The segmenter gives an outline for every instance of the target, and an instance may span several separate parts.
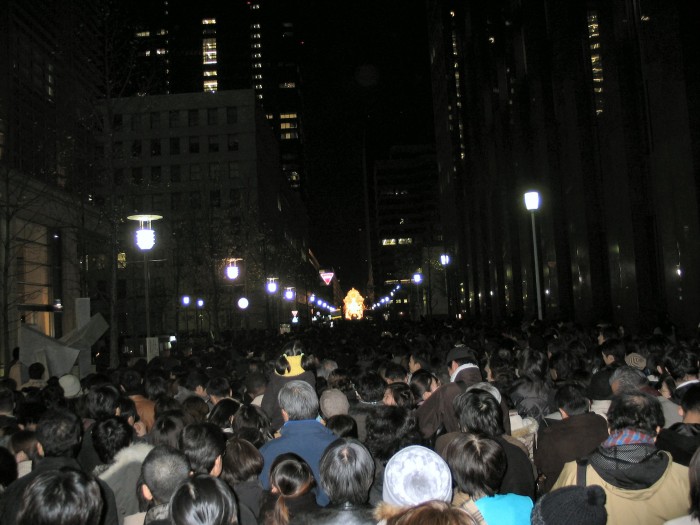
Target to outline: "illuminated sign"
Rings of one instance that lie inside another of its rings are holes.
[[[330,285],[331,282],[334,276],[334,272],[320,271],[320,275],[326,285]]]
[[[346,296],[344,300],[345,318],[349,320],[357,320],[362,319],[364,310],[364,299],[356,289],[352,288]]]

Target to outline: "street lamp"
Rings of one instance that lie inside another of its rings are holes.
[[[268,277],[267,280],[266,288],[268,293],[270,294],[274,294],[277,292],[278,288],[277,278],[272,277]]]
[[[236,280],[240,274],[240,269],[237,265],[237,262],[243,260],[240,258],[232,258],[228,260],[228,263],[225,270],[226,277],[230,280]]]
[[[189,319],[189,306],[191,302],[191,298],[186,295],[181,297],[181,302],[185,309],[186,332],[189,333],[189,325],[188,327]]]
[[[139,221],[139,228],[136,233],[136,244],[144,253],[144,278],[145,298],[146,320],[146,337],[150,339],[150,317],[149,278],[147,253],[155,244],[155,233],[152,227],[152,222],[163,218],[161,215],[147,214],[128,215],[127,220]]]
[[[536,212],[539,208],[540,202],[540,194],[536,191],[529,191],[524,194],[524,198],[526,209],[531,212],[531,224],[533,244],[534,267],[536,295],[538,319],[542,321],[542,300],[541,296],[539,274],[540,270],[539,265],[538,248],[536,230],[536,221],[535,216]]]
[[[242,297],[238,300],[237,304],[238,306],[241,310],[245,310],[249,305],[249,301],[247,298],[243,297]]]
[[[285,290],[284,295],[285,299],[289,301],[293,300],[295,295],[295,291],[294,287],[286,287]]]
[[[447,315],[449,319],[451,316],[451,309],[449,288],[448,277],[448,272],[447,268],[451,261],[449,254],[440,254],[440,262],[443,268],[444,275],[445,293],[445,297],[447,304]]]

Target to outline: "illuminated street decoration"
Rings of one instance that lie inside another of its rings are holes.
[[[346,296],[344,300],[345,318],[349,320],[358,319],[362,319],[364,308],[364,299],[356,289],[352,288]]]

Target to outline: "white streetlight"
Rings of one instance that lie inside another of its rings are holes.
[[[423,276],[419,273],[415,273],[412,278],[412,279],[415,284],[419,284],[422,282],[423,278]]]
[[[272,294],[276,293],[278,289],[277,278],[272,277],[268,278],[267,277],[267,281],[266,288],[268,293]]]
[[[243,260],[240,258],[232,258],[228,260],[228,263],[225,270],[226,277],[230,280],[236,280],[240,274],[240,269],[237,265],[237,262]]]
[[[150,296],[149,298],[150,278],[148,268],[148,261],[146,252],[155,246],[155,233],[152,227],[152,222],[164,218],[160,215],[148,214],[135,214],[127,217],[127,220],[139,221],[139,228],[136,233],[136,244],[144,253],[144,283],[145,299],[146,321],[146,337],[150,339]]]
[[[183,295],[181,299],[181,303],[185,308],[185,315],[186,333],[189,333],[189,313],[188,308],[191,302],[191,297],[187,295]]]
[[[249,305],[249,301],[247,298],[243,297],[242,297],[237,301],[238,306],[241,310],[245,310]]]
[[[286,300],[290,300],[291,301],[294,297],[295,293],[294,292],[294,287],[286,287],[285,290],[284,296]]]
[[[449,265],[450,261],[450,256],[447,254],[443,254],[441,255],[440,256],[440,260],[441,264],[443,267]]]
[[[538,247],[536,231],[536,221],[535,216],[536,212],[539,208],[540,202],[540,194],[536,191],[529,191],[524,194],[524,199],[526,208],[531,214],[531,224],[533,243],[534,266],[536,295],[538,319],[542,320],[543,316],[542,311],[542,299],[541,295],[539,274],[540,270],[539,265]]]

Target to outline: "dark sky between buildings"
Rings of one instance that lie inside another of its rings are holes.
[[[433,129],[425,9],[421,0],[357,0],[341,2],[333,0],[308,0],[301,3],[300,29],[304,40],[302,65],[306,162],[311,223],[311,247],[323,267],[333,267],[344,291],[354,287],[364,291],[367,279],[362,161],[363,134],[367,137],[367,170],[371,178],[373,159],[388,158],[391,145],[424,144],[433,142]]]

